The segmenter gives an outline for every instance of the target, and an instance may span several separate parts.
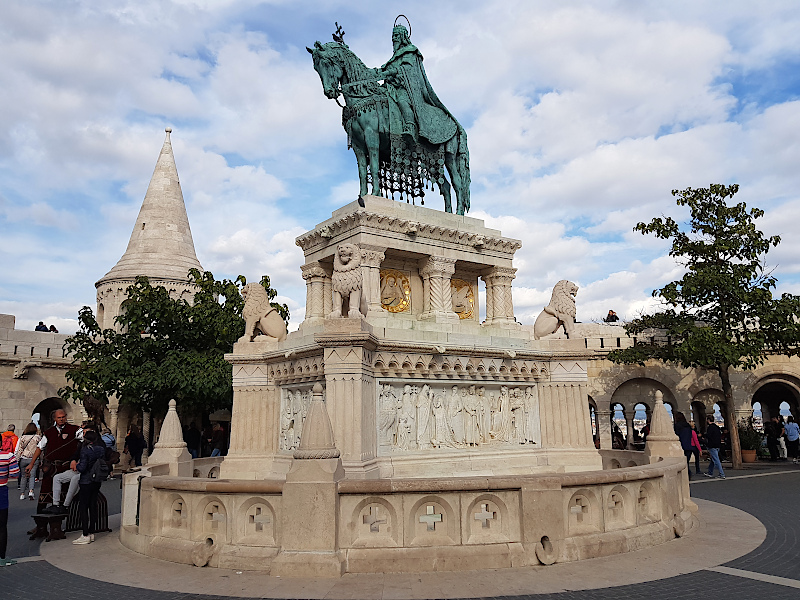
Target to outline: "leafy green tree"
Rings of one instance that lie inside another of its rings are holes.
[[[662,309],[633,320],[624,327],[628,334],[638,338],[634,347],[611,352],[609,358],[614,362],[643,364],[650,359],[676,363],[688,368],[700,368],[716,371],[719,375],[727,409],[734,467],[741,466],[741,454],[733,407],[733,392],[730,380],[731,368],[749,370],[761,365],[770,353],[796,355],[800,350],[800,329],[796,315],[800,315],[800,298],[789,293],[777,298],[771,293],[778,281],[765,266],[764,259],[769,249],[779,244],[780,236],[765,236],[756,226],[755,221],[765,213],[761,210],[727,202],[738,192],[738,185],[713,184],[708,188],[672,190],[679,206],[688,206],[692,214],[687,227],[682,228],[670,217],[655,218],[648,223],[639,222],[633,230],[673,242],[670,253],[686,270],[682,277],[653,292],[653,296],[662,299]]]
[[[157,413],[165,413],[170,399],[176,399],[181,407],[191,411],[211,411],[232,406],[232,367],[223,358],[244,331],[242,312],[244,304],[239,288],[247,283],[245,278],[216,280],[211,272],[189,271],[189,280],[198,288],[192,303],[171,298],[164,286],[152,286],[147,277],[138,277],[128,289],[122,312],[115,320],[116,327],[101,330],[90,307],[83,307],[79,313],[79,331],[65,341],[65,349],[75,361],[66,374],[68,385],[58,391],[61,396],[77,401],[90,397],[103,401],[115,394],[121,403]],[[270,302],[287,323],[289,312],[287,305]],[[269,277],[264,276],[261,281],[271,301],[277,293],[270,287]]]

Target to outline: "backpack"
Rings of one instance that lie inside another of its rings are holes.
[[[106,480],[110,472],[110,468],[108,462],[103,458],[97,458],[88,471],[91,478],[92,482],[101,482]]]

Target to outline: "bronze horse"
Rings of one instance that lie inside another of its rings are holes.
[[[391,182],[381,180],[381,165],[387,165],[393,160],[406,165],[406,172],[424,171],[428,180],[437,186],[444,199],[445,211],[452,213],[451,186],[455,191],[457,202],[457,214],[464,215],[470,208],[470,183],[469,162],[464,131],[459,127],[454,135],[442,144],[434,145],[423,140],[419,142],[426,156],[442,156],[436,161],[428,161],[426,170],[413,148],[392,148],[389,131],[389,108],[386,88],[380,84],[376,70],[368,68],[343,42],[336,41],[323,44],[315,42],[314,49],[306,48],[313,58],[314,67],[320,77],[326,97],[337,100],[340,95],[344,97],[343,125],[348,135],[348,141],[356,156],[360,183],[360,196],[367,195],[370,182],[372,195],[381,195],[381,189],[392,189]],[[446,168],[450,181],[446,178],[442,167]],[[396,159],[399,151],[402,158]]]

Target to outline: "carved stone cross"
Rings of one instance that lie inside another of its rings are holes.
[[[570,507],[570,512],[575,515],[578,523],[582,523],[583,521],[584,515],[587,515],[589,511],[589,505],[586,499],[582,497],[575,498],[575,504]]]
[[[249,523],[254,525],[255,531],[259,532],[263,531],[264,524],[270,524],[270,517],[268,513],[263,513],[261,507],[257,506],[255,509],[254,514],[249,515]]]
[[[648,501],[647,494],[644,488],[639,490],[638,504],[641,511],[647,511],[648,507]]]
[[[612,492],[609,498],[608,508],[611,513],[615,517],[619,516],[619,513],[622,509],[622,498],[616,492]]]
[[[370,506],[368,514],[363,515],[363,523],[368,524],[370,528],[370,532],[380,532],[380,525],[388,523],[386,519],[379,519],[378,508],[377,506]]]
[[[496,512],[490,512],[488,503],[480,504],[481,508],[481,512],[475,513],[474,517],[476,521],[477,520],[482,521],[482,528],[490,528],[489,520],[494,520]]]
[[[210,523],[211,529],[216,530],[220,522],[225,522],[226,518],[225,514],[220,511],[220,506],[217,504],[212,504],[210,508],[206,510],[206,521]]]
[[[172,523],[173,527],[181,527],[184,517],[183,511],[184,505],[182,500],[176,500],[173,504]]]
[[[442,522],[442,514],[435,513],[434,506],[428,505],[426,508],[426,514],[419,517],[419,523],[427,523],[427,531],[435,531],[435,524],[438,522]]]

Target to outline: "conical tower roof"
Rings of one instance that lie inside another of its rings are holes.
[[[145,275],[152,279],[163,279],[185,282],[190,268],[202,269],[196,255],[170,139],[171,128],[166,128],[166,137],[125,253],[117,263],[96,285],[113,280],[130,280],[140,275]]]

